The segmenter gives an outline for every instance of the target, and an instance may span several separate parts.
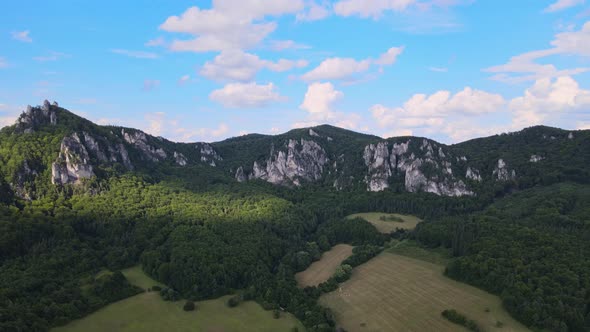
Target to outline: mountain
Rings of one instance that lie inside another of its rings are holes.
[[[49,183],[55,186],[69,186],[128,172],[152,173],[156,169],[188,169],[197,168],[205,174],[212,174],[226,181],[242,182],[260,180],[281,186],[296,187],[312,184],[339,190],[356,190],[410,192],[427,192],[442,196],[471,196],[483,193],[491,189],[526,188],[539,184],[549,184],[567,179],[585,182],[589,176],[586,165],[590,162],[590,155],[585,147],[590,146],[590,131],[570,131],[540,126],[525,129],[521,131],[472,140],[454,145],[446,145],[423,137],[399,137],[384,139],[327,125],[295,130],[276,136],[252,134],[213,143],[178,143],[150,135],[136,129],[113,126],[99,126],[68,111],[57,104],[46,101],[40,106],[27,108],[13,125],[0,130],[0,172],[16,196],[23,199],[32,199],[38,194],[36,190],[47,190]]]

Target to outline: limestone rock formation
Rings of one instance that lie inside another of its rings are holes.
[[[187,159],[183,154],[178,152],[174,152],[174,158],[177,165],[181,166],[185,166],[188,164],[188,160]]]
[[[209,165],[214,167],[217,166],[216,161],[222,161],[223,159],[211,145],[207,143],[197,143],[196,148],[201,150],[200,151],[201,156],[200,158],[201,162],[204,162],[209,164]]]
[[[508,181],[513,179],[516,177],[516,173],[514,170],[510,171],[507,166],[507,165],[503,159],[499,159],[497,163],[497,165],[493,171],[492,174],[497,180],[502,181]]]
[[[78,183],[83,179],[94,177],[93,167],[90,163],[90,157],[86,148],[82,143],[79,135],[75,133],[66,137],[62,141],[60,151],[57,161],[52,164],[52,175],[51,177],[52,183],[60,185],[72,183]]]
[[[160,148],[156,148],[152,146],[148,143],[148,139],[146,134],[140,131],[127,131],[122,128],[121,133],[125,141],[139,149],[145,158],[150,161],[159,161],[163,160],[167,158],[167,154],[164,150]]]
[[[297,186],[301,185],[301,181],[316,181],[321,179],[325,167],[329,161],[326,151],[318,144],[314,141],[302,139],[300,141],[294,140],[289,140],[286,147],[286,151],[282,150],[276,150],[272,146],[270,156],[266,161],[262,162],[254,161],[253,170],[249,177],[251,179],[261,179],[274,184],[287,185],[293,185]]]

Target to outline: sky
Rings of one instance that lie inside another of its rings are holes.
[[[583,0],[225,0],[201,1],[170,0],[128,1],[22,0],[4,2],[0,11],[0,126],[11,125],[28,104],[39,105],[45,99],[58,101],[61,106],[95,122],[139,128],[151,134],[182,142],[215,141],[248,133],[278,134],[296,128],[327,124],[384,137],[412,135],[429,137],[448,144],[541,124],[569,129],[590,129],[590,4]]]

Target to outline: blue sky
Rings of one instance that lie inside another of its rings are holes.
[[[279,133],[295,128],[327,123],[385,137],[410,134],[430,137],[448,143],[543,124],[571,129],[590,129],[590,6],[583,0],[521,0],[517,1],[451,0],[325,0],[103,1],[22,1],[5,2],[0,13],[0,126],[11,124],[27,104],[40,104],[44,99],[57,100],[62,106],[98,123],[130,126],[177,141],[214,141],[247,133]]]

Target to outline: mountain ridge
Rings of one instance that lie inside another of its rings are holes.
[[[314,183],[337,190],[354,190],[410,192],[428,192],[443,196],[468,196],[480,194],[484,186],[520,182],[530,182],[530,174],[561,173],[570,168],[575,169],[573,178],[583,178],[587,172],[585,165],[589,160],[581,147],[590,141],[590,131],[572,131],[544,126],[529,127],[517,132],[499,134],[449,145],[424,137],[408,136],[384,138],[327,125],[296,129],[277,135],[250,134],[210,143],[200,142],[184,143],[150,135],[138,129],[115,126],[100,126],[47,100],[40,106],[28,107],[13,125],[0,129],[0,135],[16,145],[37,143],[35,155],[18,158],[0,152],[0,171],[19,198],[28,199],[35,196],[35,182],[40,178],[57,186],[78,184],[95,177],[101,178],[132,171],[148,171],[154,167],[180,168],[205,166],[215,168],[219,176],[242,182],[257,180],[290,187],[297,187],[310,183]],[[10,150],[10,142],[0,146],[5,151]]]

